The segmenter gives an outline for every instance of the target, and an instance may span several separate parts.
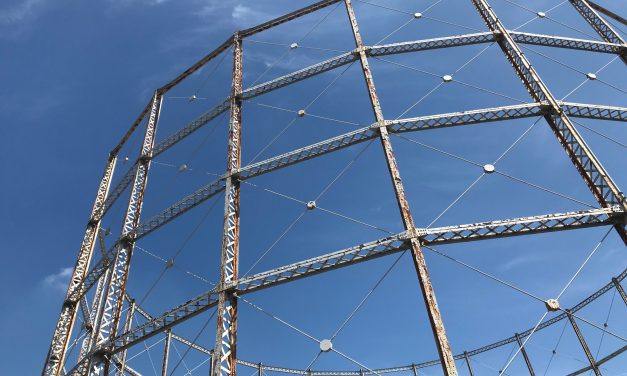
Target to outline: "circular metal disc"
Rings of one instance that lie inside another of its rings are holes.
[[[442,78],[442,80],[445,82],[449,82],[453,80],[451,79],[453,79],[451,75],[444,75]]]
[[[597,78],[596,74],[594,73],[587,73],[586,76],[589,80],[596,80]]]
[[[422,17],[422,13],[416,12],[415,14],[414,12],[414,17],[417,19]]]
[[[327,352],[331,350],[332,348],[332,344],[330,340],[326,339],[320,341],[320,350],[323,352]]]
[[[483,166],[483,168],[485,173],[491,173],[495,171],[495,166],[491,164],[487,164]]]

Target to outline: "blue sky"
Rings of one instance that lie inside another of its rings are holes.
[[[76,1],[8,0],[0,5],[0,104],[2,172],[0,224],[4,234],[4,271],[0,275],[2,330],[0,369],[1,374],[38,374],[43,361],[107,153],[115,145],[155,90],[235,32],[306,5],[309,1],[113,0],[88,3]],[[545,122],[528,119],[404,134],[392,140],[416,224],[425,228],[482,173],[480,168],[412,143],[409,138],[479,163],[492,163],[528,129],[524,137],[496,164],[497,169],[572,198],[565,199],[494,174],[485,177],[433,224],[439,226],[585,209],[595,202]],[[339,176],[317,202],[319,206],[395,233],[403,230],[379,142],[362,144],[253,179],[242,187],[242,226],[240,273],[257,272],[386,236],[384,232],[317,210],[307,212],[255,266],[256,261],[304,211],[303,205],[267,192],[264,188],[304,201],[312,200]],[[489,45],[478,45],[370,59],[384,114],[389,119],[515,104],[531,101],[498,47],[493,45],[468,64],[463,65]],[[243,164],[267,158],[374,122],[359,65],[352,64],[250,100],[243,109]],[[134,255],[128,292],[140,300],[165,266],[154,255],[167,260],[180,250],[175,267],[167,272],[142,305],[155,315],[211,287],[197,277],[216,282],[218,274],[223,199],[220,195],[140,241]],[[437,358],[411,259],[405,254],[333,343],[335,347],[370,368],[416,363]],[[425,249],[425,254],[454,353],[473,349],[530,328],[543,313],[543,305]],[[546,299],[557,294],[609,229],[593,229],[443,246],[437,249]],[[247,300],[317,338],[328,338],[399,256],[390,256],[246,296]],[[354,45],[343,7],[330,7],[244,41],[245,88],[353,49]],[[369,0],[401,12],[354,1],[364,43],[369,45],[486,31],[470,1]],[[212,179],[226,167],[227,117],[221,116],[153,162],[142,219],[147,219]],[[609,55],[525,45],[524,51],[557,98],[576,102],[625,106],[627,80],[622,62]],[[256,362],[304,369],[316,353],[319,345],[240,301],[238,356]],[[157,136],[158,142],[221,101],[230,92],[230,50],[171,91],[165,98]],[[571,307],[625,269],[624,245],[612,231],[561,299],[562,307]],[[618,123],[589,120],[576,120],[624,145],[614,143],[578,125],[582,134],[620,187],[627,186],[624,166],[627,131]],[[567,2],[520,28],[524,31],[592,39],[599,39]],[[607,328],[624,337],[627,333],[622,302],[610,293],[580,312],[583,317]],[[585,366],[585,357],[568,326],[547,374],[562,374]],[[538,370],[544,371],[564,324],[560,323],[533,336],[528,350]],[[510,30],[534,18],[532,13],[503,0],[490,3]],[[602,357],[625,344],[581,322],[592,349]],[[507,362],[511,345],[476,357],[475,369],[492,375]],[[161,336],[146,341],[151,348],[128,363],[148,376],[153,373],[151,358],[159,368]],[[106,243],[113,243],[128,197],[122,197],[102,223],[113,230]],[[314,369],[357,369],[355,365],[331,352],[320,357]],[[140,130],[122,150],[114,183],[129,166],[122,157],[135,158],[141,135]],[[211,315],[210,311],[177,327],[176,331],[193,339]],[[192,351],[174,374],[183,374],[206,359]],[[627,367],[625,356],[605,365],[604,375],[620,375]],[[199,343],[213,348],[215,319],[199,337]],[[547,11],[561,2],[553,0],[524,4],[533,11]],[[439,84],[444,74],[453,74],[455,81],[440,86],[415,106],[411,107]],[[519,356],[508,369],[508,374],[522,374],[524,365]],[[586,82],[583,73],[599,71],[599,80]],[[309,105],[306,117],[296,119],[294,112]],[[605,4],[625,15],[626,5]],[[437,366],[423,370],[426,375],[441,374]],[[128,352],[131,357],[144,349],[142,344]],[[411,21],[414,12],[424,12],[424,18]],[[206,363],[192,374],[207,374]],[[297,40],[301,48],[290,50],[287,46]],[[195,94],[201,99],[191,102],[184,98]],[[177,172],[183,163],[191,170]],[[240,367],[242,375],[255,371]]]

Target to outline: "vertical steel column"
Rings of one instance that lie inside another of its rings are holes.
[[[627,305],[627,295],[620,282],[617,278],[612,278],[612,281],[615,286],[616,289],[626,305]]]
[[[221,256],[221,263],[220,292],[218,306],[216,341],[212,361],[212,376],[235,376],[236,366],[237,297],[232,292],[233,284],[238,278],[240,217],[240,183],[236,175],[241,166],[241,129],[242,55],[242,38],[237,32],[233,39],[233,67],[232,86],[230,104],[230,124],[227,172],[229,175],[226,181],[224,225]]]
[[[98,280],[90,312],[91,312],[91,318],[90,329],[83,340],[78,358],[81,359],[86,355],[93,345],[95,336],[95,326],[99,319],[99,315],[103,302],[103,295],[104,287],[106,286],[109,275],[109,268],[106,268],[103,274]],[[100,252],[101,252],[103,259],[106,259],[106,250],[104,240],[104,235],[101,227],[98,232]],[[85,295],[80,299],[86,299]]]
[[[465,350],[464,355],[465,361],[469,371],[469,375],[472,376],[474,376],[474,372],[470,362],[470,359],[467,352]]]
[[[161,376],[167,376],[168,368],[169,354],[170,350],[171,338],[172,334],[171,329],[166,330],[166,335],[164,344],[164,348],[162,365],[162,369]]]
[[[259,363],[258,364],[258,376],[263,376],[263,366],[261,362]]]
[[[116,255],[113,260],[111,274],[106,291],[106,296],[100,317],[96,342],[96,346],[103,344],[116,335],[121,315],[125,292],[135,240],[133,231],[139,223],[151,160],[155,137],[162,101],[162,94],[156,90],[153,97],[151,108],[142,145],[136,173],[124,220]],[[109,349],[97,349],[101,352],[97,355],[97,359],[91,359],[88,372],[98,374],[108,375],[110,364],[110,360],[107,353]]]
[[[418,374],[417,370],[416,365],[412,363],[412,366],[413,376],[418,376]]]
[[[596,376],[601,376],[600,371],[597,366],[594,358],[580,330],[570,310],[566,310],[567,316],[584,351],[589,361],[590,365]]]
[[[547,104],[548,112],[544,115],[545,119],[550,126],[578,171],[601,206],[606,208],[618,205],[627,212],[627,201],[624,195],[610,177],[565,113],[509,33],[485,0],[471,0],[484,21],[497,38],[497,42],[523,82],[526,88],[534,100],[541,104]],[[615,224],[615,228],[625,244],[627,244],[627,232],[624,224]]]
[[[525,361],[528,369],[531,376],[535,376],[535,373],[531,363],[530,358],[529,358],[526,350],[522,342],[518,333],[515,333],[515,337]]]
[[[610,43],[621,44],[625,47],[627,47],[624,39],[594,10],[586,0],[570,0],[570,2],[580,15],[584,18],[603,40]],[[620,55],[621,59],[627,64],[627,53],[624,48]]]
[[[127,314],[124,325],[123,331],[126,332],[132,328],[132,324],[136,307],[136,303],[134,300],[130,302],[128,309]],[[126,367],[127,348],[121,352],[122,353],[120,357],[120,367],[116,371],[117,376],[124,376]]]
[[[404,226],[410,237],[413,259],[422,293],[444,373],[445,376],[457,375],[456,366],[446,333],[441,315],[436,300],[424,257],[420,248],[419,239],[415,235],[415,227],[408,203],[387,129],[384,123],[384,119],[361,36],[352,5],[351,0],[345,0],[345,3],[357,49],[355,50],[359,56],[371,103],[376,120],[379,125],[380,140],[384,150],[387,164],[394,188]]]
[[[42,374],[49,376],[56,376],[60,374],[63,368],[67,348],[76,317],[80,293],[77,288],[87,274],[103,212],[104,205],[110,186],[117,159],[117,154],[110,154],[103,173],[82,242],[76,263],[74,267],[65,299],[61,308],[61,312],[54,332]]]

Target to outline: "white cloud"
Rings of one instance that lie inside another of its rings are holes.
[[[70,266],[66,268],[62,268],[58,273],[51,274],[45,277],[43,281],[44,285],[55,290],[65,291],[67,288],[69,280],[73,270]]]
[[[44,3],[44,0],[25,0],[20,3],[7,8],[0,9],[0,25],[12,25],[21,24],[34,15],[36,11],[38,6]]]

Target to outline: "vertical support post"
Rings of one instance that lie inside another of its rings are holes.
[[[258,376],[263,376],[263,366],[261,362],[259,363],[258,364]]]
[[[597,366],[596,362],[577,324],[570,310],[566,310],[567,316],[584,351],[589,361],[590,365],[596,376],[601,376],[601,373]]]
[[[95,326],[99,319],[98,315],[101,310],[103,302],[103,295],[104,287],[106,286],[109,275],[109,268],[105,268],[104,273],[99,278],[93,298],[91,309],[91,318],[90,329],[83,340],[78,358],[81,359],[86,355],[93,345],[95,336]],[[98,232],[99,244],[100,251],[104,260],[106,260],[106,250],[102,228],[100,228]],[[81,299],[87,299],[84,295]]]
[[[586,0],[570,0],[570,2],[580,15],[584,18],[603,40],[610,43],[621,44],[626,47],[625,40],[612,28],[610,24],[603,19]],[[624,48],[620,56],[623,62],[627,64],[627,53]]]
[[[627,212],[627,201],[624,195],[605,170],[568,117],[563,111],[559,104],[509,33],[485,0],[471,0],[486,24],[497,38],[497,42],[532,97],[536,102],[547,107],[547,112],[544,117],[580,174],[600,205],[606,209],[616,205]],[[624,224],[616,224],[614,227],[625,244],[627,244],[627,231]]]
[[[345,4],[351,25],[356,46],[355,53],[359,54],[360,61],[374,114],[379,126],[380,141],[383,147],[389,172],[394,188],[397,201],[405,229],[409,232],[413,259],[426,308],[444,373],[445,376],[457,375],[456,367],[439,308],[436,301],[435,295],[418,239],[415,235],[415,227],[400,175],[398,167],[384,119],[368,61],[353,8],[351,0],[345,0]]]
[[[470,359],[467,352],[465,350],[464,355],[465,360],[468,370],[469,370],[469,374],[470,376],[474,376],[474,372],[472,366],[470,362]]]
[[[136,308],[136,303],[134,300],[130,302],[128,309],[127,314],[125,321],[123,330],[125,332],[129,331],[132,327],[132,323],[133,321]],[[119,368],[115,373],[120,376],[125,376],[126,364],[127,351],[126,349],[121,352],[120,361],[121,364]]]
[[[155,91],[153,98],[149,117],[146,122],[146,128],[134,181],[125,216],[116,255],[112,262],[110,279],[106,291],[106,296],[100,317],[96,342],[96,346],[104,344],[110,339],[115,337],[120,321],[125,292],[135,240],[134,230],[137,226],[140,219],[155,138],[162,102],[162,93]],[[88,372],[96,374],[108,375],[110,366],[109,349],[97,349],[99,353],[90,360]]]
[[[62,372],[64,364],[67,348],[75,321],[79,302],[80,293],[78,287],[87,274],[100,224],[103,213],[104,203],[107,197],[117,159],[117,154],[110,154],[108,158],[86,228],[76,263],[74,267],[65,299],[61,308],[61,312],[53,335],[42,374],[48,376],[58,376]]]
[[[225,204],[224,225],[221,256],[221,274],[219,286],[221,290],[218,301],[218,307],[216,339],[212,361],[213,365],[211,373],[212,376],[236,376],[236,340],[237,318],[237,299],[232,290],[233,284],[238,278],[240,217],[240,182],[235,175],[241,166],[241,129],[242,55],[242,38],[237,32],[233,39],[233,71],[230,110],[230,123],[227,174],[225,191]]]
[[[167,376],[168,368],[169,355],[170,349],[171,337],[172,333],[170,328],[166,331],[166,335],[164,344],[164,348],[162,364],[162,369],[161,376]]]
[[[413,376],[418,376],[418,374],[416,366],[413,362],[412,365]]]
[[[518,333],[515,333],[515,337],[527,366],[529,372],[531,376],[535,376],[535,373],[531,363],[530,359],[524,346]]]
[[[615,286],[616,289],[626,305],[627,305],[627,295],[620,282],[616,277],[612,278],[612,281]]]

